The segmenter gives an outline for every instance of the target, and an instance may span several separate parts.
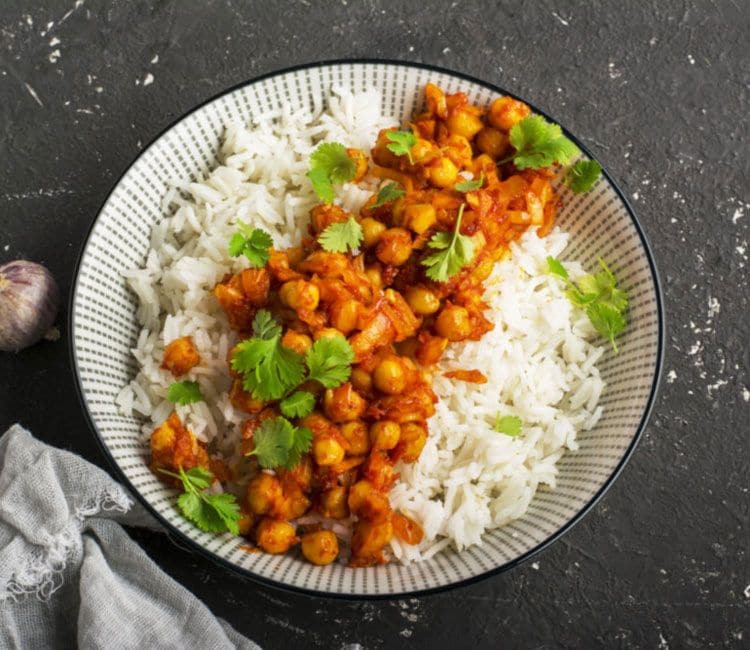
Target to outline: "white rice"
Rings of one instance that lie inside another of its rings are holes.
[[[556,463],[566,449],[575,450],[577,432],[593,427],[602,412],[597,403],[604,386],[595,364],[604,350],[591,344],[594,333],[585,315],[568,302],[558,281],[546,274],[546,255],[561,256],[569,237],[557,229],[541,240],[531,231],[512,247],[512,258],[497,265],[487,284],[488,316],[496,325],[481,341],[451,345],[434,376],[433,386],[440,399],[435,416],[429,421],[430,436],[418,463],[398,467],[401,478],[389,495],[394,508],[413,516],[424,528],[425,537],[418,547],[392,542],[392,553],[403,562],[427,559],[452,543],[459,549],[481,542],[481,534],[524,515],[539,485],[555,486]],[[379,115],[380,99],[377,90],[354,94],[344,88],[334,88],[324,113],[290,112],[288,108],[260,117],[255,125],[228,124],[216,165],[198,182],[176,182],[163,201],[166,218],[153,228],[150,249],[144,267],[124,274],[139,301],[138,317],[143,327],[133,352],[141,371],[115,398],[121,413],[145,416],[144,441],[175,407],[165,397],[174,377],[160,366],[165,344],[182,336],[192,336],[203,361],[184,378],[198,381],[206,401],[176,408],[178,415],[202,442],[213,442],[226,455],[236,453],[240,426],[246,416],[229,403],[226,353],[237,339],[211,292],[218,280],[245,267],[241,258],[229,258],[226,245],[240,220],[268,229],[277,248],[297,244],[307,227],[309,210],[318,202],[306,177],[309,155],[321,140],[336,141],[369,151],[379,130],[398,121]],[[341,205],[356,213],[376,186],[373,178],[367,190],[347,183],[339,192]],[[495,432],[491,426],[497,415],[518,415],[523,422],[523,434],[516,438]],[[441,374],[450,369],[479,369],[489,378],[481,385],[445,379]],[[579,263],[564,260],[573,277],[582,272]]]

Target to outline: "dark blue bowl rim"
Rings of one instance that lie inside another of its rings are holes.
[[[152,506],[135,488],[115,460],[99,432],[91,414],[85,397],[73,338],[76,300],[80,268],[94,227],[113,193],[123,178],[137,161],[167,132],[184,119],[214,101],[241,88],[281,75],[307,69],[343,65],[386,65],[421,69],[453,76],[488,89],[498,94],[510,96],[525,102],[537,113],[551,121],[558,122],[531,103],[499,86],[482,80],[465,73],[425,63],[386,59],[356,58],[317,61],[275,70],[239,83],[206,99],[168,124],[151,140],[119,176],[112,186],[87,232],[79,253],[70,292],[68,321],[70,359],[78,397],[89,425],[94,433],[100,448],[117,477],[164,528],[173,543],[185,550],[196,552],[240,577],[285,591],[329,598],[357,600],[384,600],[436,594],[467,586],[509,570],[535,556],[559,539],[588,514],[614,483],[631,457],[645,429],[656,401],[663,367],[665,322],[662,287],[651,246],[631,204],[607,170],[603,169],[603,175],[625,206],[640,239],[647,258],[655,290],[658,322],[657,356],[653,380],[646,406],[633,439],[610,476],[584,507],[575,514],[567,523],[536,546],[517,558],[475,576],[440,586],[405,592],[382,594],[337,593],[298,587],[260,576],[247,569],[235,565],[204,547],[177,529]],[[591,159],[596,159],[581,141],[561,125],[564,133]]]

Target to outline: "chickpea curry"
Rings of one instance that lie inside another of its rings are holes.
[[[403,129],[381,130],[370,153],[325,142],[311,155],[309,179],[322,202],[310,211],[309,233],[296,248],[274,250],[269,234],[242,224],[229,244],[230,255],[246,257],[250,267],[223,279],[212,291],[239,340],[226,359],[232,379],[230,401],[246,418],[241,429],[242,462],[234,465],[215,456],[173,414],[151,435],[152,469],[166,482],[184,489],[180,505],[186,517],[205,530],[245,535],[266,553],[283,553],[298,545],[306,560],[322,566],[339,558],[339,536],[333,532],[332,520],[351,526],[348,561],[353,568],[387,562],[387,548],[394,535],[404,544],[419,544],[423,532],[412,518],[391,508],[388,493],[398,476],[398,463],[415,463],[427,441],[437,398],[430,385],[435,365],[451,343],[479,339],[494,326],[485,315],[484,284],[496,262],[508,254],[509,243],[533,226],[544,236],[554,224],[558,201],[552,182],[558,165],[578,152],[557,130],[558,150],[542,152],[520,131],[537,119],[526,104],[508,97],[497,98],[487,109],[470,104],[464,93],[446,94],[433,84],[426,84],[426,109]],[[166,345],[163,366],[178,378],[201,361],[189,336]],[[347,181],[376,190],[356,215],[335,204],[335,187]],[[480,383],[486,380],[480,371],[469,368],[447,373],[453,380]]]

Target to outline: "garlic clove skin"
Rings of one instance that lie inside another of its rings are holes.
[[[49,271],[42,265],[24,260],[16,260],[0,266],[0,352],[17,352],[39,341],[49,330],[56,318],[60,302],[60,292],[56,281]]]

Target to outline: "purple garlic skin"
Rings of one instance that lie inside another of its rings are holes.
[[[43,265],[24,260],[16,260],[0,266],[0,352],[17,352],[39,341],[50,329],[56,318],[60,301],[59,288],[54,278]]]

